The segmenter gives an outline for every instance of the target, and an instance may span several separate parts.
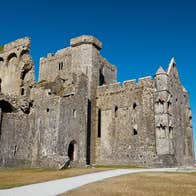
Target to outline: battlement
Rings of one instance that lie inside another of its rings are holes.
[[[92,36],[84,35],[71,39],[70,44],[71,47],[73,47],[83,44],[90,44],[94,45],[99,51],[102,47],[102,44],[99,40]]]
[[[102,96],[106,95],[115,94],[121,93],[128,90],[134,90],[146,87],[153,87],[154,81],[150,76],[146,76],[148,77],[139,78],[137,83],[136,79],[130,80],[125,81],[121,83],[118,82],[118,83],[109,84],[109,85],[98,86],[97,91],[97,96]]]
[[[48,52],[47,57],[41,57],[40,59],[40,63],[44,63],[49,61],[53,61],[59,58],[59,57],[63,57],[62,56],[66,58],[67,56],[71,56],[71,52],[69,47],[65,48],[55,51],[57,52],[53,54],[54,53],[49,53]]]

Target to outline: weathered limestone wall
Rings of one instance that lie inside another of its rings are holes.
[[[34,79],[34,67],[33,62],[29,54],[30,42],[29,38],[20,39],[5,45],[0,54],[0,167],[38,167],[63,168],[69,166],[82,166],[92,164],[111,164],[165,167],[187,165],[194,165],[194,154],[192,128],[192,115],[189,103],[189,97],[187,92],[180,82],[175,62],[173,58],[166,73],[161,67],[159,68],[153,80],[149,77],[139,79],[138,84],[134,80],[126,81],[121,84],[116,82],[116,68],[99,54],[103,44],[94,37],[85,35],[70,40],[70,47],[59,50],[54,55],[48,54],[47,58],[41,58],[39,81],[36,85]]]
[[[63,48],[65,49],[58,50],[54,55],[50,53],[48,54],[47,58],[43,58],[43,56],[40,60],[40,66],[39,77],[39,81],[45,80],[48,81],[53,81],[55,80],[57,76],[61,78],[65,79],[69,78],[72,73],[71,60],[71,52],[70,48]]]
[[[155,145],[154,116],[154,107],[153,103],[154,83],[150,78],[144,78],[139,80],[138,84],[133,81],[126,81],[122,84],[118,84],[118,83],[106,86],[98,87],[97,92],[97,131],[96,148],[97,146],[96,155],[96,164],[114,164],[137,165],[152,165],[153,160],[157,159]],[[101,122],[101,133],[98,133],[99,120]],[[99,109],[101,113],[100,118],[98,120],[98,113]]]
[[[25,38],[16,40],[16,41],[4,45],[3,51],[0,52],[0,91],[5,94],[10,95],[25,95],[29,93],[29,90],[34,83],[34,71],[33,62],[31,56],[29,55],[30,43],[30,38]]]
[[[181,84],[180,81],[177,70],[175,61],[173,59],[170,63],[167,73],[168,75],[168,83],[169,91],[171,95],[171,106],[170,121],[170,126],[174,128],[172,129],[173,133],[173,138],[174,152],[178,165],[193,165],[194,161],[194,149],[193,145],[192,124],[192,116],[190,106],[188,101],[189,97],[187,92]]]
[[[87,124],[87,79],[85,75],[81,75],[75,79],[75,84],[69,93],[67,88],[61,96],[54,94],[50,88],[52,86],[43,83],[42,86],[36,85],[31,91],[30,99],[33,100],[29,114],[23,112],[21,106],[18,104],[22,101],[16,99],[12,101],[8,100],[3,97],[1,99],[15,103],[13,106],[16,109],[8,111],[3,106],[3,111],[1,111],[1,121],[0,144],[0,163],[1,167],[35,167],[60,168],[66,167],[69,163],[68,150],[70,143],[74,141],[74,147],[73,151],[74,157],[70,165],[79,166],[84,166],[86,163],[86,156]],[[2,108],[2,100],[0,104]]]
[[[62,97],[60,103],[60,114],[59,125],[58,140],[58,144],[57,148],[60,155],[63,156],[68,156],[68,149],[71,142],[74,142],[75,146],[74,159],[72,165],[79,166],[84,166],[86,165],[86,161],[87,153],[86,155],[87,145],[87,104],[88,100],[87,93],[87,79],[85,75],[80,75],[80,77],[77,82],[78,86],[76,88],[75,94],[67,94],[66,97]]]
[[[33,157],[32,162],[33,166],[50,167],[57,168],[61,168],[65,166],[69,160],[68,153],[69,144],[73,141],[75,146],[74,153],[74,159],[71,165],[79,166],[86,164],[86,133],[87,129],[86,125],[87,107],[87,80],[86,76],[82,75],[78,77],[75,86],[70,93],[66,92],[62,97],[51,94],[51,90],[49,86],[44,86],[39,89],[33,89],[36,91],[32,93],[35,101],[34,104],[34,114],[31,116],[35,119],[34,123],[36,123],[32,127],[32,132],[34,132],[34,138],[32,151]]]
[[[16,113],[4,113],[2,116],[1,132],[0,141],[0,166],[3,167],[21,167],[30,166],[31,162],[31,132],[29,131],[28,120],[28,116],[22,114],[20,115]]]
[[[105,59],[100,55],[100,50],[102,46],[101,42],[100,42],[95,38],[91,36],[81,36],[70,40],[70,46],[71,44],[72,60],[73,73],[78,74],[84,73],[83,74],[87,75],[87,76],[89,80],[89,97],[91,97],[91,93],[91,89],[96,87],[99,85],[100,81],[100,76],[101,72],[104,78],[103,84],[108,84],[112,83],[116,81],[116,67],[112,65]],[[93,93],[92,93],[93,96],[95,94]]]
[[[96,99],[95,101],[96,94],[96,90],[98,85],[109,84],[116,82],[116,67],[107,62],[107,60],[103,58],[100,54],[100,50],[102,46],[101,42],[95,38],[91,36],[81,36],[73,39],[72,38],[70,43],[72,51],[72,62],[73,72],[77,74],[82,73],[84,73],[88,78],[88,94],[90,109],[89,114],[90,112],[91,120],[90,127],[89,129],[91,141],[90,142],[90,154],[91,164],[96,162],[95,161],[95,144],[94,146],[96,139],[96,123],[95,125],[96,117]]]

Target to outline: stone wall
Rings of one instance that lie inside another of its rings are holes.
[[[21,167],[30,166],[31,162],[31,132],[29,131],[28,116],[26,115],[21,115],[13,113],[3,113],[2,116],[1,126],[0,147],[0,163],[1,167],[16,167],[20,166]]]
[[[169,91],[171,95],[171,108],[169,126],[174,128],[172,129],[173,133],[173,144],[175,147],[174,152],[178,165],[192,165],[194,162],[194,149],[193,145],[192,124],[192,116],[190,107],[189,102],[189,97],[187,92],[185,88],[181,85],[180,80],[176,66],[176,64],[174,60],[173,59],[170,63],[167,73],[168,75],[168,83]]]
[[[100,50],[102,46],[101,42],[91,36],[80,36],[80,37],[72,39],[70,43],[72,51],[72,62],[73,72],[77,74],[80,73],[87,75],[88,79],[88,94],[90,111],[89,111],[91,119],[90,118],[91,123],[89,124],[90,128],[90,160],[91,164],[95,163],[95,153],[96,131],[96,96],[96,92],[97,86],[105,84],[110,84],[116,82],[116,66],[112,65],[105,59],[100,55]]]
[[[87,114],[87,79],[85,75],[80,75],[77,79],[74,91],[68,92],[62,96],[57,96],[53,94],[48,93],[50,89],[44,87],[44,86],[40,89],[35,89],[35,91],[45,91],[41,93],[44,97],[34,98],[34,109],[32,117],[35,119],[34,126],[32,126],[32,132],[34,132],[34,139],[32,151],[33,151],[33,165],[37,166],[46,167],[61,168],[65,166],[69,160],[68,153],[68,149],[71,142],[74,142],[74,157],[71,165],[79,166],[86,164],[86,150]],[[41,94],[39,93],[34,93],[34,96]]]
[[[114,164],[137,165],[152,165],[153,159],[157,159],[155,145],[154,118],[154,107],[153,103],[154,83],[150,78],[144,78],[139,80],[138,85],[134,80],[130,81],[126,81],[122,84],[118,83],[106,86],[98,87],[97,92],[97,128],[96,151],[96,164]],[[99,128],[99,121],[101,121],[101,124]],[[97,133],[100,128],[101,133]],[[98,114],[99,110],[101,114]]]
[[[39,77],[39,81],[45,80],[48,81],[53,81],[55,80],[57,76],[64,79],[68,79],[70,76],[72,72],[71,61],[71,52],[70,48],[66,48],[59,50],[54,54],[49,53],[47,57],[48,58],[40,58],[40,66]]]

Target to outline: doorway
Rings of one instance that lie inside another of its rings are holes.
[[[68,149],[68,156],[70,159],[70,161],[75,161],[76,159],[76,141],[74,140],[70,142]]]

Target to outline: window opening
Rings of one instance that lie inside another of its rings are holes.
[[[98,109],[98,136],[100,139],[101,135],[101,109]]]

